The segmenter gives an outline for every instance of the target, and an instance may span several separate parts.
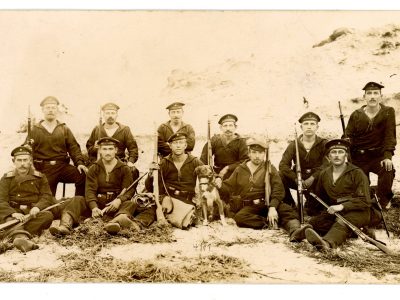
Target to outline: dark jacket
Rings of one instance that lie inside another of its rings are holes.
[[[159,177],[158,175],[159,183],[159,191],[160,195],[166,195],[167,193],[164,187],[163,183],[163,179],[168,189],[168,193],[173,197],[180,198],[175,196],[173,192],[174,190],[188,192],[192,197],[194,194],[196,183],[196,177],[195,168],[203,164],[199,159],[189,154],[187,158],[181,167],[179,173],[172,159],[172,155],[171,154],[161,160],[160,164]],[[146,180],[146,188],[149,192],[153,190],[152,185],[152,177],[148,177]],[[187,198],[185,194],[184,198]]]
[[[237,167],[229,178],[224,181],[221,188],[224,192],[228,192],[233,196],[241,196],[241,200],[252,200],[260,198],[265,198],[265,180],[266,170],[265,163],[261,164],[251,177],[250,171],[246,164],[250,160],[246,160]],[[277,208],[283,199],[285,194],[284,188],[278,172],[275,167],[271,164],[270,171],[270,184],[271,188],[270,199],[270,206]]]
[[[235,133],[235,138],[227,144],[224,143],[221,133],[217,135],[214,135],[211,139],[211,143],[212,151],[214,158],[214,162],[215,170],[218,174],[224,167],[228,166],[229,170],[225,176],[225,178],[229,178],[229,177],[239,164],[248,159],[248,151],[245,139],[239,135]],[[203,163],[207,164],[208,150],[207,144],[205,144],[203,148],[202,153],[200,158]]]
[[[302,179],[306,179],[311,176],[317,178],[320,171],[329,165],[329,161],[325,158],[325,145],[327,140],[317,136],[315,142],[308,153],[301,141],[302,134],[298,139],[299,154],[301,170],[302,174]],[[295,141],[291,141],[285,151],[279,164],[279,170],[282,175],[295,181],[297,177],[296,172],[296,154]]]
[[[170,125],[170,120],[158,126],[158,152],[164,157],[170,154],[171,150],[167,142],[170,136],[174,134],[174,133]],[[177,132],[185,133],[187,136],[187,147],[185,151],[190,152],[194,149],[195,143],[195,132],[192,126],[183,122],[182,121],[182,126]]]
[[[119,127],[111,137],[119,141],[117,156],[120,160],[125,161],[125,149],[127,149],[129,154],[128,161],[135,163],[138,159],[138,147],[129,127],[121,124],[117,122]],[[108,137],[103,125],[101,128],[99,133],[99,126],[96,126],[93,130],[86,144],[86,146],[89,156],[90,160],[93,162],[97,160],[97,150],[94,146],[97,140],[102,137]]]
[[[22,205],[26,205],[30,208],[37,207],[41,210],[53,204],[53,198],[46,176],[39,172],[31,168],[27,175],[23,176],[17,175],[15,171],[11,171],[3,175],[0,181],[0,223],[17,211],[13,208]]]
[[[132,175],[130,168],[120,161],[119,160],[114,168],[111,172],[107,174],[106,170],[102,161],[103,160],[97,160],[89,169],[86,178],[85,195],[86,201],[88,205],[91,210],[96,207],[98,207],[97,203],[98,199],[98,194],[114,193],[114,198],[125,188],[129,187],[133,182]],[[135,190],[131,189],[127,193],[120,197],[122,202],[127,201],[132,198]]]
[[[377,150],[378,155],[391,159],[394,153],[396,143],[396,128],[395,113],[394,108],[380,104],[381,108],[377,115],[371,120],[364,111],[365,105],[353,112],[350,117],[345,131],[351,142],[351,149],[353,154],[357,150]]]
[[[71,157],[75,166],[82,165],[84,164],[84,159],[80,147],[70,129],[65,124],[57,121],[57,125],[52,133],[49,133],[42,125],[43,120],[36,124],[32,128],[31,137],[34,141],[32,148],[33,152],[33,158],[36,160],[58,160],[62,161],[68,159],[66,158]],[[26,141],[28,141],[28,136]]]
[[[321,171],[314,189],[315,194],[324,200],[326,204],[330,205],[342,204],[344,207],[343,212],[355,210],[362,210],[369,209],[372,202],[370,196],[368,178],[360,168],[350,163],[347,163],[346,169],[338,178],[334,184],[333,179],[333,166],[330,166]],[[327,210],[324,207],[311,197],[309,205],[310,215],[313,215],[322,210]]]

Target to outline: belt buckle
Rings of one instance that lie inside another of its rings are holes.
[[[180,194],[181,193],[177,190],[175,190],[174,192],[174,196],[175,194],[176,196]]]
[[[309,174],[310,174],[312,170],[310,169],[306,169],[306,173]]]
[[[364,154],[365,152],[365,150],[359,150],[360,154]]]
[[[254,198],[253,203],[256,205],[260,204],[261,200],[260,202],[260,199],[255,199]]]
[[[19,209],[21,210],[25,210],[29,207],[26,205],[20,205]]]
[[[56,161],[54,159],[53,161],[49,161],[49,164],[52,165],[56,165]]]

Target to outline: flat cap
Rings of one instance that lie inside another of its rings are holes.
[[[307,120],[312,120],[318,122],[320,122],[320,118],[316,113],[312,112],[307,112],[301,116],[298,121],[300,123],[301,123]]]
[[[247,143],[247,146],[251,149],[259,151],[264,151],[268,148],[268,144],[266,142],[259,138],[257,138],[251,137],[253,138],[249,138],[246,143]]]
[[[348,151],[350,147],[350,142],[346,140],[342,139],[332,139],[325,144],[325,148],[326,152],[327,153],[333,149],[342,149]]]
[[[175,133],[168,138],[167,142],[170,143],[174,141],[181,140],[185,139],[185,141],[187,137],[186,133],[180,132],[176,132],[178,133]]]
[[[118,140],[111,137],[103,137],[99,139],[97,143],[99,145],[118,145],[120,142]]]
[[[118,111],[120,107],[114,103],[109,102],[109,103],[104,104],[101,108],[103,111],[106,110],[114,110]]]
[[[24,146],[20,146],[12,150],[11,155],[13,157],[15,157],[19,155],[31,155],[32,153],[32,149],[31,151],[30,147]]]
[[[374,82],[368,82],[364,87],[362,90],[373,90],[380,89],[384,88],[384,86],[378,83]]]
[[[237,122],[238,120],[238,119],[235,115],[231,114],[227,114],[223,116],[219,119],[218,123],[221,124],[223,124],[225,122],[229,122],[229,121],[233,122]]]
[[[54,104],[59,105],[59,103],[58,99],[52,96],[49,96],[45,98],[40,102],[40,106],[42,106],[42,107],[47,104]]]
[[[166,107],[166,109],[171,110],[178,109],[182,108],[185,104],[180,102],[175,102],[171,104]]]

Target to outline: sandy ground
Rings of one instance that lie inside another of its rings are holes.
[[[38,103],[47,95],[56,95],[66,108],[61,118],[70,126],[83,150],[89,133],[98,121],[99,105],[113,100],[121,106],[119,121],[130,126],[137,140],[140,151],[137,167],[142,172],[146,172],[153,153],[150,134],[154,131],[154,122],[160,123],[168,118],[164,107],[171,102],[179,100],[186,103],[184,119],[195,127],[198,139],[193,153],[198,156],[205,141],[207,118],[211,120],[213,134],[218,132],[217,121],[222,114],[233,113],[239,115],[238,132],[245,135],[259,133],[267,135],[271,140],[271,161],[276,167],[289,140],[293,139],[295,121],[306,111],[313,110],[321,116],[319,135],[326,137],[339,137],[341,131],[337,101],[341,101],[346,123],[352,111],[361,106],[362,86],[369,81],[383,82],[385,103],[395,108],[398,122],[400,109],[399,83],[400,51],[399,25],[386,23],[399,21],[400,12],[275,12],[271,13],[231,12],[190,12],[170,14],[165,12],[59,12],[0,12],[0,33],[8,37],[7,46],[0,49],[2,68],[3,87],[1,93],[0,171],[5,172],[12,166],[9,153],[26,138],[26,133],[15,134],[21,123],[25,122],[28,104],[37,120],[41,114]],[[337,267],[295,251],[282,231],[257,231],[213,224],[208,227],[193,228],[188,231],[175,230],[176,242],[156,245],[136,244],[109,247],[97,253],[98,257],[111,257],[117,260],[155,260],[167,265],[177,264],[187,257],[198,257],[213,253],[243,258],[253,273],[240,282],[273,283],[400,283],[399,276],[388,275],[378,278],[362,270],[354,271],[346,267]],[[56,269],[63,266],[60,256],[72,253],[86,253],[75,247],[62,247],[47,233],[39,241],[40,249],[24,254],[12,249],[0,256],[0,274],[10,272],[22,281],[36,278],[42,269]],[[313,47],[329,37],[333,30],[346,25],[345,33],[319,47]],[[351,241],[348,249],[355,252],[365,248],[374,249],[360,241]],[[399,250],[398,239],[388,241],[382,231],[377,235],[393,249]],[[400,169],[400,156],[395,154],[393,161],[396,169]],[[393,190],[399,194],[400,182],[397,176]],[[73,186],[67,185],[67,195],[73,195]],[[304,97],[310,105],[305,106]],[[57,198],[62,194],[59,188]]]

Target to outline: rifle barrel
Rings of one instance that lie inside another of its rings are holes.
[[[303,197],[303,189],[302,178],[300,161],[299,150],[297,135],[296,124],[295,127],[295,138],[296,158],[296,165],[297,185],[298,204],[299,216],[301,224],[304,224],[304,220]]]

